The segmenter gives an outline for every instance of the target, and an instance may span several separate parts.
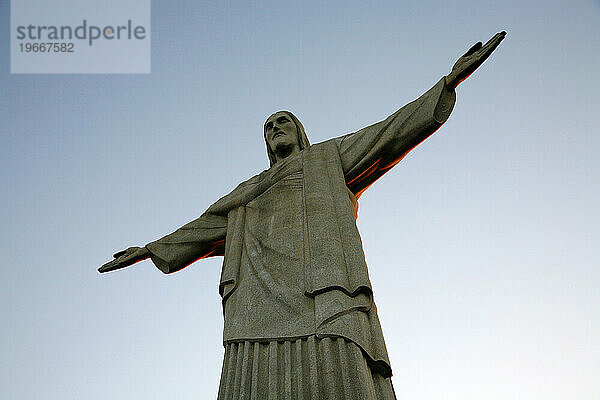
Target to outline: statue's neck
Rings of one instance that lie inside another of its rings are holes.
[[[287,146],[280,148],[279,147],[275,153],[275,154],[277,162],[278,162],[287,158],[292,155],[299,153],[300,151],[299,147],[296,145],[292,145],[294,146]]]

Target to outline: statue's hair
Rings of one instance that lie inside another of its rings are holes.
[[[310,146],[310,143],[304,129],[303,125],[295,115],[289,111],[283,110],[272,114],[271,116],[277,113],[284,113],[290,117],[296,126],[298,138],[298,142],[300,150],[302,150]],[[273,166],[277,161],[276,156],[274,152],[270,147],[267,141],[266,136],[266,120],[262,131],[263,132],[267,150],[268,157],[270,162],[270,166]]]

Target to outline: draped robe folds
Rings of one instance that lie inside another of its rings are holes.
[[[386,377],[391,376],[391,369],[375,305],[360,237],[356,225],[357,199],[364,190],[402,159],[408,152],[436,131],[447,119],[455,103],[455,92],[447,88],[443,78],[427,92],[382,121],[353,133],[310,146],[246,181],[215,203],[201,216],[172,233],[146,246],[155,265],[165,273],[175,272],[200,259],[211,256],[224,255],[219,292],[222,297],[224,317],[224,344],[247,342],[266,342],[276,340],[293,340],[309,336],[345,338],[361,348],[371,368]],[[269,242],[272,232],[278,240]]]

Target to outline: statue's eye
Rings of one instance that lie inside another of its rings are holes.
[[[290,121],[285,117],[281,117],[279,118],[278,118],[277,122],[281,124],[288,122]]]
[[[265,126],[265,127],[267,130],[272,129],[273,125],[273,123],[272,122],[268,122]]]

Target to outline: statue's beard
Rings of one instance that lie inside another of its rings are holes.
[[[291,154],[294,148],[294,145],[289,143],[278,143],[275,148],[274,152],[278,158],[285,158]]]

